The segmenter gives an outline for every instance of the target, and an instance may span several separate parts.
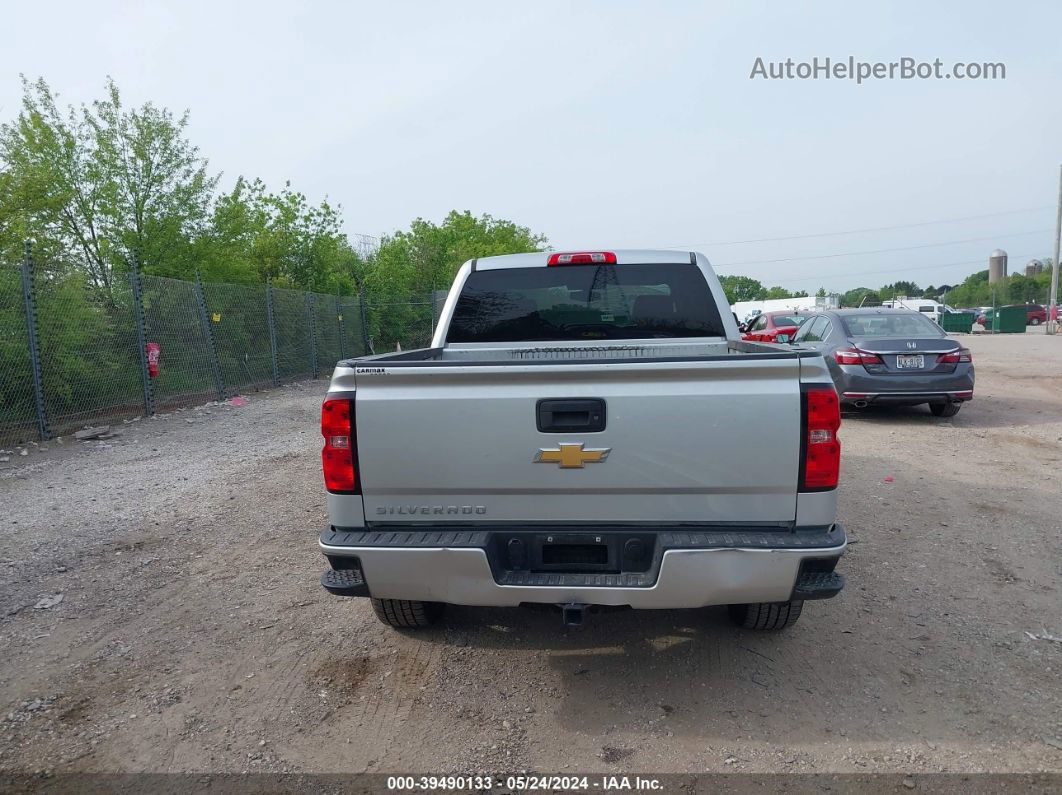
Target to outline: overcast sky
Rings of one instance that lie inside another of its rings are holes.
[[[9,119],[19,110],[20,74],[45,77],[66,103],[99,97],[106,75],[114,76],[129,103],[149,101],[191,113],[191,135],[227,185],[239,175],[258,176],[277,188],[287,179],[314,200],[326,197],[343,205],[347,231],[377,235],[405,226],[416,216],[438,220],[453,208],[512,219],[548,236],[553,247],[697,247],[724,273],[738,273],[797,289],[843,289],[910,278],[922,285],[954,282],[986,265],[996,246],[1010,252],[1012,269],[1052,251],[1062,132],[1062,2],[838,3],[511,3],[188,2],[96,3],[6,3],[0,63],[0,118]],[[754,61],[808,60],[814,57],[889,62],[908,55],[922,61],[1004,62],[1006,80],[751,80]],[[732,242],[835,232],[846,234],[746,243]]]

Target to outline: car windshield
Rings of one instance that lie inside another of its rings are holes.
[[[844,315],[843,321],[850,337],[896,338],[905,337],[939,337],[944,336],[942,329],[930,319],[914,312]]]
[[[773,322],[776,327],[789,326],[799,326],[807,316],[798,314],[791,314],[789,315],[777,315],[773,317]]]
[[[447,336],[448,343],[618,339],[725,336],[717,305],[699,268],[691,263],[587,265],[480,270],[469,274],[456,305]]]

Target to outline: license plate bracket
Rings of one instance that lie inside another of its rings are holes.
[[[655,559],[658,533],[644,530],[618,531],[610,529],[579,530],[564,528],[557,530],[518,530],[493,532],[488,543],[488,556],[497,570],[528,571],[539,573],[643,573],[650,570]]]
[[[925,363],[923,354],[913,354],[911,355],[897,355],[896,360],[897,369],[924,369]]]
[[[618,571],[615,537],[610,534],[582,533],[537,534],[532,542],[531,563],[532,570],[545,571],[602,571]]]

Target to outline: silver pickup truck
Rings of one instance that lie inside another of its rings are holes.
[[[430,348],[340,361],[322,407],[323,461],[330,524],[318,542],[330,565],[321,580],[336,595],[370,597],[377,616],[392,627],[429,626],[448,604],[482,606],[557,605],[566,625],[579,625],[594,607],[685,608],[726,605],[737,624],[752,629],[782,629],[799,618],[804,601],[835,596],[845,582],[834,568],[846,548],[846,532],[835,520],[840,451],[838,397],[820,352],[742,341],[716,275],[703,255],[694,252],[621,250],[498,256],[466,262],[456,275]]]

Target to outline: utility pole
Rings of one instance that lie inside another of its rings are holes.
[[[1057,300],[1059,273],[1060,239],[1062,239],[1062,165],[1060,168],[1058,205],[1056,219],[1056,231],[1054,245],[1054,255],[1052,265],[1051,289],[1049,299],[1048,321],[1045,330],[1047,334],[1056,334],[1058,329],[1058,322],[1057,318],[1058,308]]]

